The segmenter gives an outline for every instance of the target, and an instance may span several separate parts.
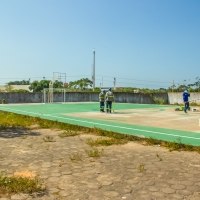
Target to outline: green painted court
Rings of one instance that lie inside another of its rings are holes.
[[[116,132],[144,137],[152,137],[167,141],[173,141],[177,142],[181,140],[182,143],[200,146],[200,138],[199,113],[191,113],[185,114],[182,112],[178,112],[174,111],[174,106],[163,105],[141,104],[117,103],[114,104],[114,112],[110,114],[100,113],[99,108],[99,103],[94,103],[88,102],[86,103],[76,103],[54,104],[4,104],[0,104],[0,110],[31,116],[37,116],[44,119],[55,120],[66,123],[74,124],[87,127],[97,127],[106,130],[110,130]]]

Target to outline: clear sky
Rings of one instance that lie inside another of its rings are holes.
[[[113,86],[113,78],[116,77],[116,86],[124,86],[144,88],[147,87],[156,89],[162,87],[167,88],[172,85],[174,79],[175,85],[185,83],[193,83],[196,77],[200,77],[200,0],[17,0],[0,0],[0,85],[10,81],[28,79],[35,80],[39,80],[43,77],[50,80],[54,72],[66,73],[67,78],[67,82],[77,80],[81,78],[91,78],[92,65],[93,61],[93,48],[95,48],[96,56],[96,86],[100,86],[103,78],[103,86]]]

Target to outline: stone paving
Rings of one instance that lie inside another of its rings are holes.
[[[44,181],[48,190],[47,194],[39,194],[34,196],[22,195],[15,195],[11,196],[10,200],[28,200],[32,199],[45,200],[108,200],[112,199],[117,200],[123,199],[130,200],[160,200],[164,199],[177,200],[181,199],[192,200],[200,200],[200,154],[193,152],[170,152],[166,149],[156,146],[146,146],[133,142],[124,145],[104,147],[98,147],[99,150],[104,149],[105,155],[99,158],[90,158],[86,152],[92,148],[85,143],[86,138],[97,138],[97,136],[87,134],[73,137],[60,138],[58,135],[59,131],[47,129],[33,130],[13,129],[0,131],[0,171],[4,171],[9,175],[16,173],[29,173],[39,175]],[[44,136],[52,136],[55,142],[46,142],[43,140]],[[75,155],[82,156],[80,160],[76,159],[71,161],[70,157],[75,159]],[[0,198],[2,200],[7,200],[7,198]]]

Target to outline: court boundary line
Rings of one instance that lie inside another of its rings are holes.
[[[82,122],[84,123],[100,125],[110,127],[124,129],[137,131],[149,133],[154,133],[154,134],[170,136],[175,137],[179,137],[191,139],[200,140],[200,138],[193,137],[189,136],[184,136],[173,134],[160,132],[147,130],[132,128],[125,127],[121,126],[112,125],[99,123],[97,122],[93,122],[82,120],[70,118],[64,117],[54,116],[50,114],[43,114],[31,112],[19,110],[7,108],[7,109],[11,110],[16,111],[27,113],[34,114],[42,116],[49,116],[55,118],[62,119],[66,119],[72,121]]]

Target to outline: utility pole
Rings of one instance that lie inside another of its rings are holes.
[[[114,91],[116,88],[116,78],[114,78]]]
[[[93,47],[93,74],[92,78],[93,84],[93,92],[95,88],[95,50]]]
[[[174,79],[172,82],[172,93],[174,89]]]

